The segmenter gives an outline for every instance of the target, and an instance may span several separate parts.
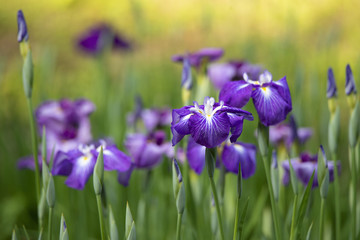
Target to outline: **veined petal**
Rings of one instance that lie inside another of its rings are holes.
[[[94,156],[88,157],[82,155],[82,156],[79,157],[73,160],[74,161],[73,168],[71,173],[65,182],[67,186],[68,186],[75,189],[82,190],[84,187],[87,181],[93,172],[96,161],[96,159]]]
[[[256,149],[255,145],[239,142],[232,144],[225,144],[222,154],[222,161],[224,165],[227,170],[233,173],[238,174],[238,170],[239,162],[240,160],[241,166],[241,172],[243,178],[247,178],[251,176],[255,173],[256,165]]]
[[[175,146],[185,135],[190,134],[189,121],[190,117],[192,116],[192,112],[189,110],[190,108],[189,106],[178,109],[174,109],[172,113],[172,117],[171,130],[173,135],[172,142],[173,146]]]
[[[238,81],[234,81],[225,83],[219,94],[219,100],[224,102],[226,106],[227,105],[234,107],[240,108],[246,105],[250,98],[252,93],[252,85],[242,80]]]
[[[230,121],[228,116],[226,112],[219,112],[210,116],[206,116],[206,117],[201,114],[196,114],[192,115],[189,119],[190,124],[189,124],[191,135],[197,143],[209,148],[212,148],[217,146],[227,139],[230,129]]]
[[[189,137],[189,142],[188,142],[186,155],[188,160],[189,165],[195,172],[195,173],[199,174],[203,171],[205,164],[205,153],[206,147],[196,143],[192,137]]]
[[[112,146],[106,146],[103,150],[104,165],[104,169],[108,171],[112,170],[116,170],[120,172],[128,171],[131,166],[131,158],[121,151],[114,145]]]
[[[230,121],[231,127],[230,132],[231,130],[231,135],[230,140],[232,143],[236,142],[236,141],[241,134],[243,129],[243,123],[244,117],[242,116],[237,116],[237,115],[232,113],[228,113],[228,116]]]
[[[289,97],[291,93],[286,93],[285,89],[280,86],[284,85],[277,84],[273,84],[269,86],[264,88],[256,88],[252,94],[253,102],[259,116],[260,122],[266,126],[274,125],[286,119],[287,114],[292,110],[291,100]]]

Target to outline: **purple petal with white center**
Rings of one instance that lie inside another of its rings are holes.
[[[206,117],[201,114],[196,114],[192,115],[189,119],[189,126],[191,135],[196,142],[208,148],[212,148],[217,146],[227,139],[230,129],[230,121],[228,116],[226,112],[216,113],[211,116],[206,116]]]
[[[223,87],[226,83],[231,81],[234,76],[236,76],[236,68],[232,64],[226,63],[215,63],[217,64],[213,64],[209,65],[207,72],[210,80],[217,89],[222,89]]]
[[[334,74],[332,68],[329,68],[328,70],[328,74],[327,91],[327,98],[332,98],[337,96],[337,89]]]
[[[82,190],[84,187],[89,178],[93,172],[96,161],[96,160],[95,156],[91,155],[91,157],[89,156],[81,155],[80,157],[73,159],[73,168],[71,173],[65,182],[67,186],[78,190]]]
[[[205,153],[206,147],[196,143],[192,137],[189,137],[189,142],[188,142],[186,155],[188,160],[189,165],[195,172],[195,173],[199,174],[203,171],[205,164]]]
[[[228,82],[224,85],[220,92],[219,96],[219,100],[224,102],[226,106],[227,105],[234,107],[240,108],[246,105],[250,98],[251,98],[253,85],[249,84],[243,80],[239,80],[241,81],[236,81]]]
[[[114,145],[111,146],[106,146],[103,150],[104,166],[104,170],[110,171],[112,170],[116,170],[120,172],[128,171],[131,166],[131,158],[121,151]]]
[[[241,172],[243,178],[248,178],[254,174],[256,169],[256,149],[255,145],[239,142],[231,144],[225,144],[222,154],[222,161],[224,165],[227,170],[233,173],[238,174],[239,161],[241,164]]]
[[[346,69],[346,80],[345,91],[346,95],[349,95],[353,93],[356,94],[357,92],[355,82],[351,68],[349,64],[347,64]]]
[[[124,172],[118,172],[118,182],[124,186],[128,186],[130,179],[132,173],[135,168],[135,165],[132,164],[130,168],[128,168],[130,169]]]
[[[252,93],[253,102],[259,116],[261,123],[266,126],[274,125],[286,119],[287,114],[292,110],[292,107],[289,89],[283,82],[279,81],[276,84],[272,84],[267,87],[259,88],[255,88]]]
[[[55,175],[69,176],[71,173],[73,165],[73,163],[70,159],[68,155],[65,152],[59,151],[55,154],[52,170],[52,174]],[[82,153],[78,152],[79,156],[81,156],[81,154]]]

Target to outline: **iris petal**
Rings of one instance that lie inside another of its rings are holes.
[[[74,158],[74,163],[73,168],[71,173],[65,182],[67,186],[68,186],[75,189],[82,190],[84,187],[87,181],[93,172],[96,161],[95,157],[94,156],[87,158],[85,156],[81,156],[75,159]]]
[[[211,116],[206,116],[206,117],[201,114],[195,114],[190,117],[189,122],[189,126],[191,135],[196,142],[208,148],[212,148],[217,146],[227,139],[230,129],[230,121],[228,115],[224,111],[220,113],[216,113]]]
[[[242,80],[238,81],[227,82],[221,90],[219,96],[219,100],[222,101],[227,105],[234,107],[240,108],[246,105],[250,98],[251,98],[252,90],[252,85]]]
[[[129,170],[131,166],[131,158],[121,151],[115,146],[106,146],[104,150],[103,149],[104,165],[104,169],[108,171],[112,170],[116,170],[122,172]]]
[[[222,154],[222,161],[226,169],[231,172],[238,174],[238,170],[239,160],[241,163],[241,172],[243,178],[247,178],[251,176],[255,173],[256,165],[256,149],[255,145],[238,142],[233,144],[225,144]]]
[[[192,137],[189,137],[189,143],[188,141],[187,151],[186,155],[188,160],[189,165],[197,174],[201,174],[202,170],[203,171],[205,164],[205,153],[206,147],[196,143]]]

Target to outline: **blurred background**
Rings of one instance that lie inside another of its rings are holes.
[[[0,224],[0,238],[8,238],[15,224],[20,228],[24,224],[30,229],[36,229],[36,215],[33,173],[27,170],[20,171],[15,168],[18,158],[31,154],[30,134],[27,109],[21,78],[22,61],[17,40],[17,29],[16,14],[19,9],[23,10],[27,23],[30,43],[33,51],[35,74],[33,100],[35,107],[45,100],[67,98],[75,99],[81,97],[90,98],[97,106],[97,111],[92,116],[92,129],[94,137],[110,135],[123,150],[122,142],[126,133],[125,115],[134,108],[134,96],[142,96],[145,107],[164,106],[175,108],[181,107],[180,83],[181,79],[181,65],[171,62],[171,55],[194,51],[204,47],[221,47],[226,52],[220,61],[235,60],[245,60],[255,64],[261,64],[271,72],[276,80],[286,75],[293,99],[293,113],[299,125],[314,127],[314,135],[305,148],[315,154],[320,143],[327,145],[327,132],[328,114],[326,94],[327,68],[333,67],[336,80],[341,111],[342,127],[339,157],[343,163],[342,173],[348,172],[347,155],[347,123],[349,113],[344,93],[346,64],[350,62],[358,88],[360,75],[360,62],[359,47],[360,39],[359,16],[360,1],[350,0],[314,0],[310,1],[296,0],[255,0],[249,1],[221,0],[173,1],[145,0],[101,1],[89,0],[15,1],[2,1],[0,9]],[[85,194],[65,187],[62,177],[56,181],[58,193],[66,193],[71,197],[58,195],[59,201],[56,210],[56,224],[63,210],[70,226],[89,216],[73,216],[83,201],[89,201],[87,208],[92,209],[88,214],[96,223],[77,223],[79,227],[89,226],[80,235],[87,231],[91,237],[97,236],[97,218],[95,199],[90,185],[84,190]],[[77,38],[92,26],[106,23],[133,45],[130,51],[110,51],[100,57],[84,53],[77,45]],[[128,198],[136,215],[141,188],[136,186],[137,176],[128,189],[117,185],[113,187],[121,196],[113,197],[120,204],[114,207],[120,231],[123,231],[125,202]],[[245,124],[242,140],[255,143],[254,132],[257,122]],[[172,203],[171,183],[165,183],[164,188],[153,186],[155,192],[167,196],[168,201]],[[260,166],[254,178],[249,180],[249,186],[264,185],[263,171]],[[110,105],[102,106],[104,94],[101,87],[105,81],[111,81],[112,88],[107,91]],[[175,232],[175,223],[167,229],[169,235],[153,235],[151,239],[166,239]],[[165,223],[169,217],[176,217],[175,206],[171,205],[173,211],[170,215],[162,214],[158,224]],[[260,186],[258,190],[244,190],[255,196],[261,191]],[[73,201],[78,202],[71,208]],[[251,111],[252,106],[246,108]]]

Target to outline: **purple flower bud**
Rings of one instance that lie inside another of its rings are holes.
[[[347,64],[346,69],[346,80],[345,91],[346,95],[355,94],[357,93],[355,82],[351,68],[349,64]]]
[[[277,154],[276,150],[273,150],[272,155],[272,168],[277,169],[278,167]]]
[[[27,27],[24,15],[23,14],[22,10],[18,10],[17,16],[18,30],[17,41],[20,42],[24,41],[28,41],[29,36],[28,35]]]
[[[337,89],[333,72],[332,68],[329,68],[328,70],[328,74],[327,91],[327,98],[332,98],[337,96]]]
[[[182,181],[182,175],[176,159],[174,157],[173,162],[174,160],[174,165],[176,170],[178,181],[180,184]]]

